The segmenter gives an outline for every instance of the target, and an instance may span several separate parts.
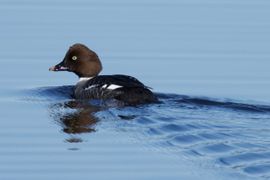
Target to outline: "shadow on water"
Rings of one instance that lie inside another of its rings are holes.
[[[157,104],[144,105],[136,107],[124,107],[118,106],[116,102],[112,101],[103,102],[98,100],[84,101],[77,101],[72,98],[73,86],[64,86],[60,87],[52,87],[35,89],[27,92],[26,100],[30,100],[46,102],[50,117],[62,128],[60,129],[70,137],[65,140],[68,143],[79,143],[84,141],[80,134],[89,133],[94,133],[99,127],[99,122],[113,122],[113,125],[116,130],[125,132],[141,141],[151,144],[156,147],[161,147],[173,153],[180,153],[184,154],[191,160],[206,159],[210,159],[215,166],[227,167],[248,175],[266,178],[270,177],[270,148],[270,106],[240,103],[231,101],[224,101],[207,98],[203,98],[171,94],[157,94],[161,102]]]

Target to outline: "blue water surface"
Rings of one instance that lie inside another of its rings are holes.
[[[0,59],[2,67],[0,74],[0,108],[1,114],[0,129],[0,179],[6,180],[53,179],[211,179],[270,179],[270,98],[269,94],[270,84],[270,49],[270,0],[222,0],[218,1],[208,0],[173,0],[123,1],[91,0],[65,1],[1,0],[0,5],[1,40],[0,47]],[[102,74],[128,74],[136,77],[153,88],[162,103],[131,107],[118,107],[110,102],[91,101],[87,102],[75,101],[71,96],[73,86],[78,80],[76,76],[70,73],[50,73],[48,68],[62,60],[68,47],[77,42],[84,43],[99,54],[104,68]]]

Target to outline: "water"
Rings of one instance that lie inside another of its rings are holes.
[[[119,0],[113,1],[35,1],[31,0],[21,1],[0,1],[1,42],[0,57],[2,68],[0,75],[1,88],[0,93],[1,120],[0,177],[5,180],[22,179],[84,179],[90,177],[94,179],[231,179],[269,179],[270,173],[269,125],[270,113],[269,93],[270,83],[269,62],[270,2],[265,0],[253,1],[249,0],[225,1],[200,0],[162,1],[138,1],[130,2]],[[48,68],[61,60],[68,47],[75,42],[84,43],[97,52],[102,60],[104,68],[103,74],[121,73],[133,75],[155,90],[162,103],[135,107],[120,108],[94,101],[88,103],[76,101],[70,98],[72,86],[78,80],[70,73],[48,73]]]

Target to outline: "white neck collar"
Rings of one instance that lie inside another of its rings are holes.
[[[94,77],[81,77],[80,79],[79,77],[79,82],[86,81],[92,79]]]

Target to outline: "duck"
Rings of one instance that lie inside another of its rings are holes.
[[[98,56],[94,51],[90,49],[85,45],[80,43],[76,43],[69,48],[64,57],[62,61],[56,65],[49,68],[49,71],[59,72],[64,71],[72,72],[78,76],[79,80],[75,86],[73,96],[75,99],[84,100],[94,99],[103,100],[110,100],[112,99],[121,102],[125,105],[134,105],[154,103],[158,102],[157,96],[152,92],[150,87],[146,86],[136,78],[128,75],[119,74],[109,75],[99,75],[103,67],[101,62]]]

